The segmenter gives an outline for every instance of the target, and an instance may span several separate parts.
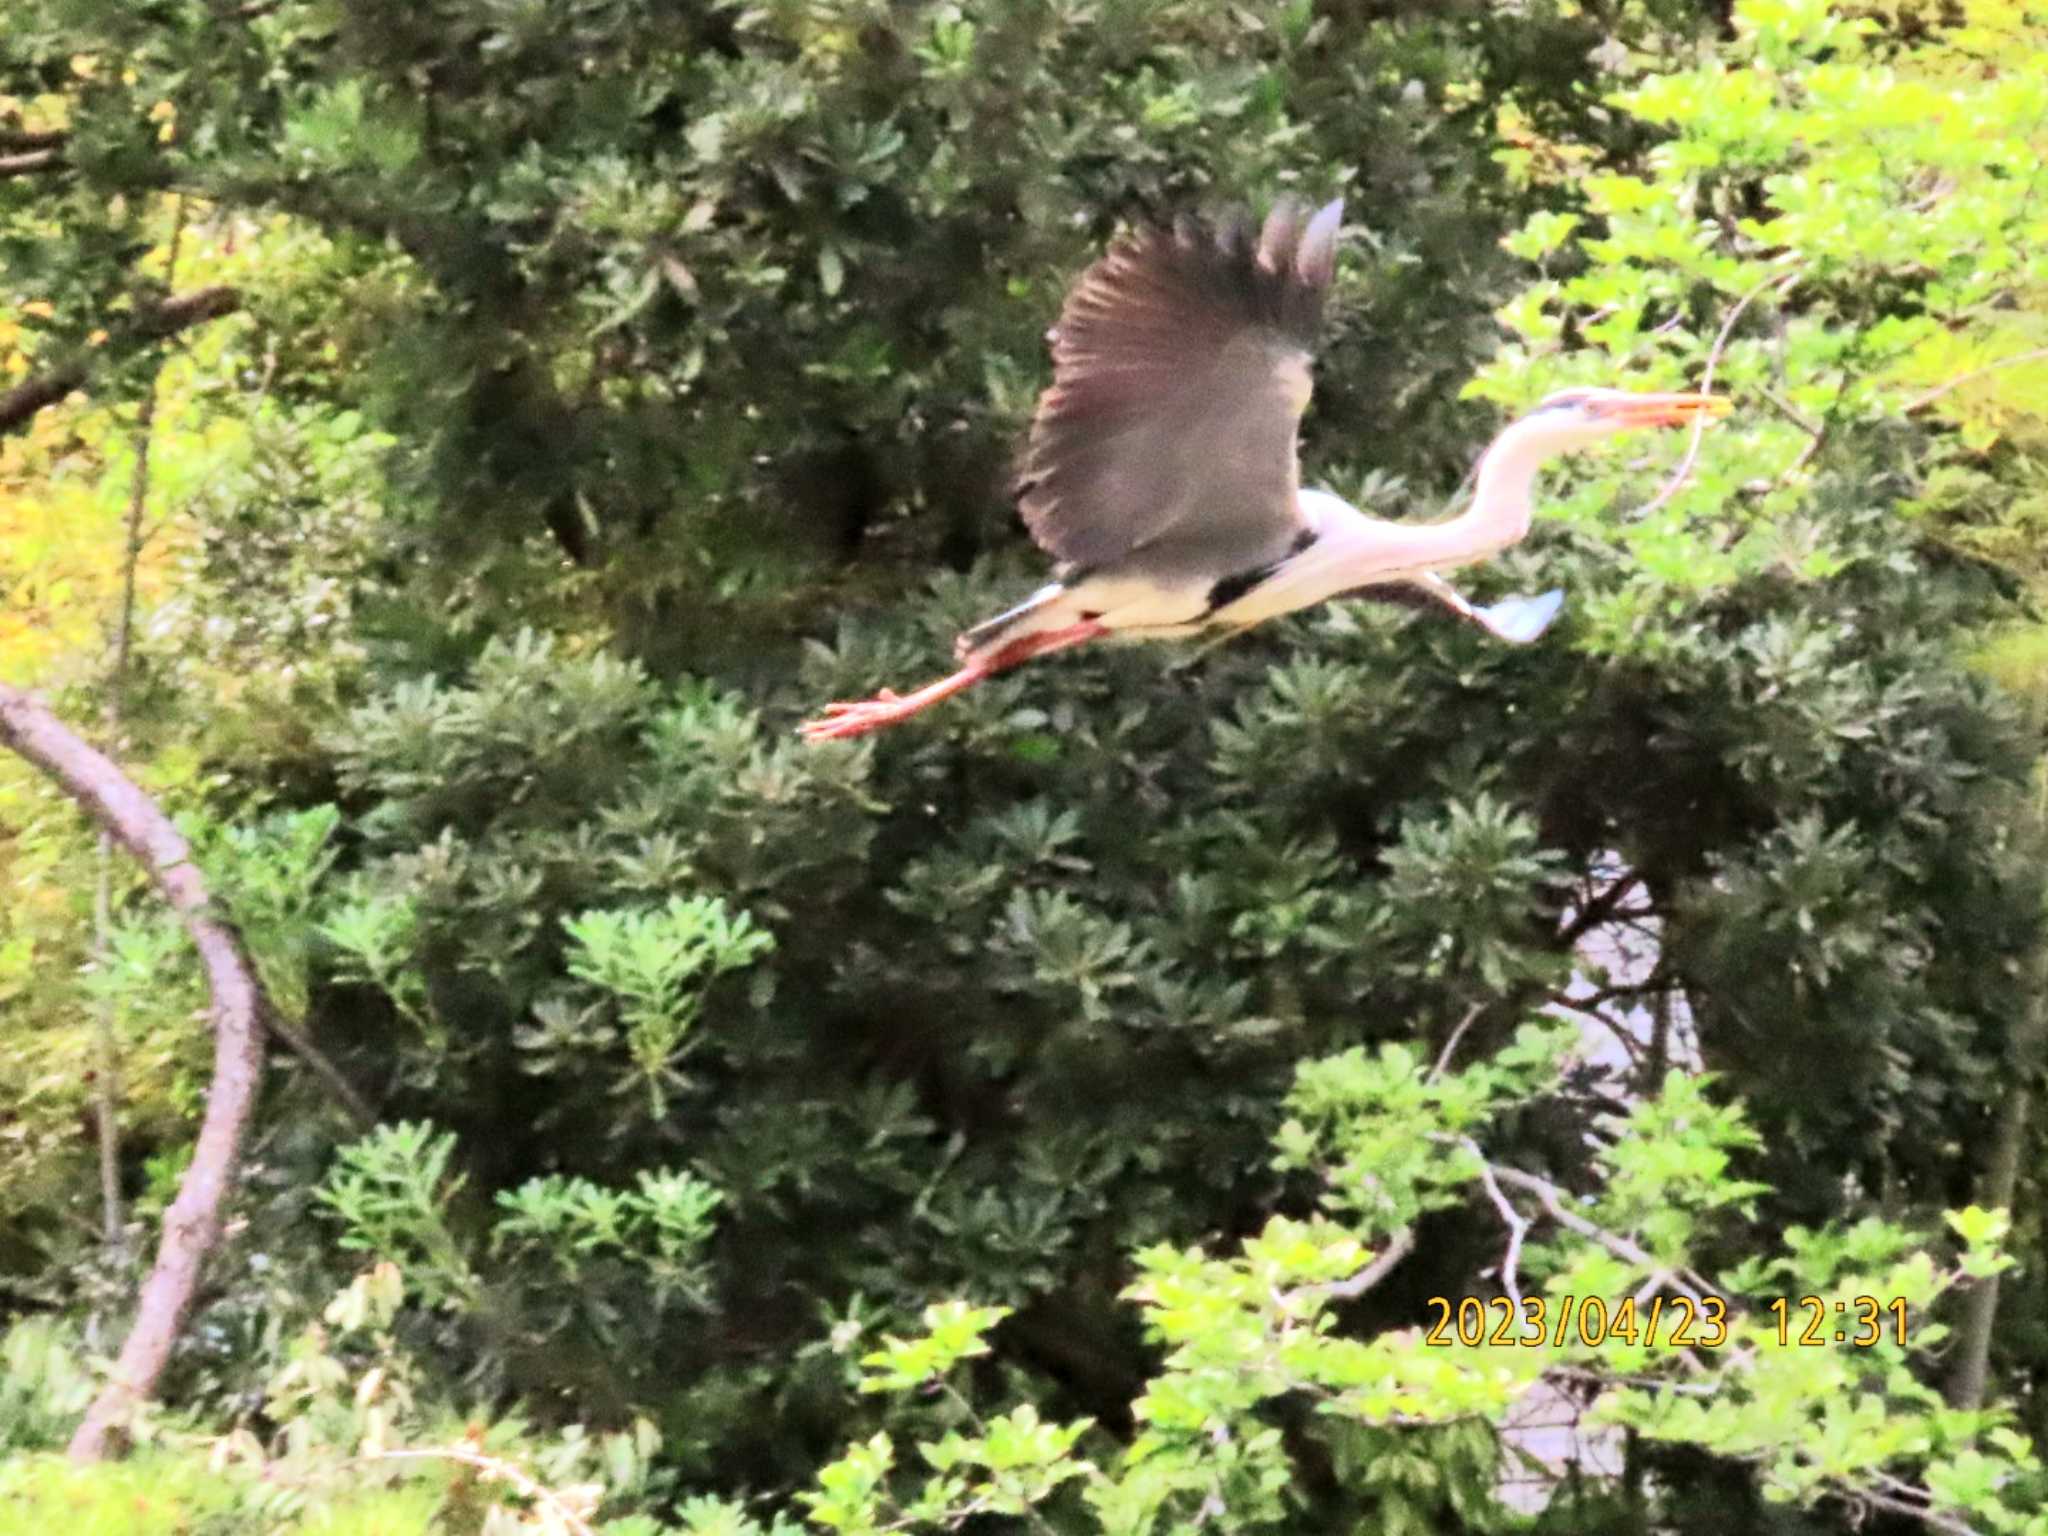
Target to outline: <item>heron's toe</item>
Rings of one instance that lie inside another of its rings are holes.
[[[1540,637],[1552,623],[1561,609],[1564,598],[1562,591],[1554,589],[1534,598],[1517,597],[1506,599],[1478,612],[1481,619],[1494,634],[1512,643],[1527,644]]]
[[[888,689],[873,698],[860,701],[835,701],[824,706],[819,715],[800,724],[797,730],[806,741],[816,742],[857,736],[891,723],[907,714],[898,695]]]

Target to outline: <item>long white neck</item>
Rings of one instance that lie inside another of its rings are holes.
[[[1377,577],[1396,579],[1419,572],[1446,570],[1488,558],[1524,538],[1531,523],[1534,477],[1544,462],[1572,444],[1560,441],[1554,427],[1538,418],[1518,422],[1498,436],[1479,462],[1472,502],[1459,516],[1437,524],[1392,523],[1369,517],[1326,493],[1302,492],[1303,501],[1324,540],[1333,546],[1329,553],[1361,582]]]
[[[1534,476],[1544,461],[1572,445],[1540,418],[1515,423],[1496,439],[1479,462],[1473,502],[1461,515],[1439,524],[1394,523],[1371,517],[1328,492],[1301,490],[1301,506],[1317,537],[1307,550],[1289,560],[1231,609],[1233,621],[1247,623],[1310,605],[1336,594],[1379,583],[1398,582],[1484,560],[1524,538],[1530,525]]]
[[[1432,529],[1455,554],[1457,563],[1484,558],[1521,540],[1528,533],[1533,507],[1534,478],[1541,465],[1561,449],[1552,426],[1538,418],[1518,422],[1500,434],[1482,457],[1478,467],[1472,503],[1461,515]]]

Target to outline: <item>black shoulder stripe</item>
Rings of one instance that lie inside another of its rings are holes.
[[[1249,570],[1225,576],[1212,585],[1207,598],[1207,613],[1212,613],[1240,599],[1267,579],[1282,565],[1304,551],[1314,543],[1317,535],[1313,529],[1303,528],[1295,538],[1287,555]]]
[[[1272,574],[1280,562],[1270,562],[1255,569],[1226,576],[1216,581],[1208,592],[1206,616],[1236,601],[1258,586]]]

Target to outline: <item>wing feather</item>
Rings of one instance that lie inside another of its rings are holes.
[[[1022,515],[1039,545],[1068,565],[1092,568],[1142,553],[1164,571],[1243,570],[1286,553],[1304,528],[1297,504],[1296,430],[1308,398],[1311,350],[1332,273],[1341,202],[1310,215],[1302,204],[1281,202],[1257,231],[1242,217],[1214,225],[1184,219],[1171,232],[1153,229],[1122,239],[1076,281],[1051,334],[1055,379],[1039,401],[1018,486]]]

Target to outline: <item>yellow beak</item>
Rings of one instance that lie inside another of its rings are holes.
[[[1702,417],[1713,420],[1727,415],[1732,408],[1726,398],[1692,393],[1642,393],[1603,403],[1598,408],[1600,413],[1624,428],[1680,426]]]

